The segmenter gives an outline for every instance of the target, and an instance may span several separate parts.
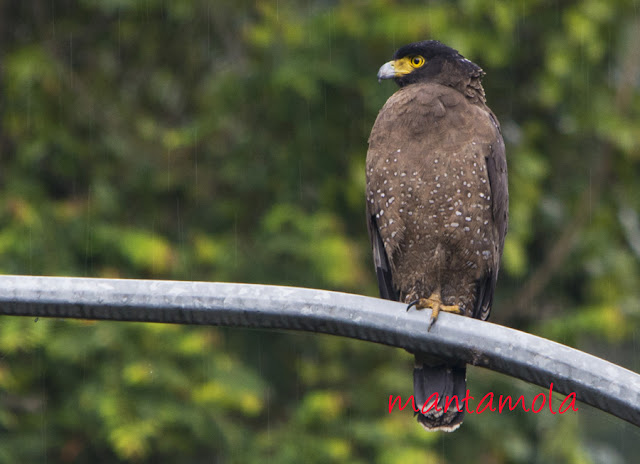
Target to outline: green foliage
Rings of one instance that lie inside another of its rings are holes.
[[[640,198],[635,190],[639,171],[640,110],[637,2],[588,0],[499,2],[494,0],[345,2],[119,1],[5,2],[0,6],[0,188],[0,273],[252,282],[313,287],[376,295],[364,217],[364,161],[368,134],[379,108],[395,89],[393,83],[378,84],[374,74],[400,44],[434,37],[454,47],[485,69],[488,101],[502,123],[510,168],[511,219],[493,318],[579,347],[594,339],[607,343],[603,355],[638,371],[633,343],[640,317]],[[608,435],[581,415],[486,414],[468,417],[462,429],[448,436],[425,434],[406,411],[388,414],[388,396],[411,393],[411,358],[403,351],[327,336],[140,324],[114,324],[2,317],[0,327],[0,462],[424,462],[577,463],[621,461],[639,451],[633,439],[620,451],[604,440],[630,431],[611,422]],[[471,394],[487,392],[531,398],[540,390],[470,367]]]

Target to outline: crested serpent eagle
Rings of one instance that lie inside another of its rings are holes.
[[[406,303],[419,309],[431,308],[431,322],[424,327],[428,331],[441,310],[486,320],[490,313],[508,221],[507,167],[504,144],[497,118],[487,106],[481,80],[484,74],[481,68],[444,44],[432,40],[410,44],[398,49],[392,60],[379,68],[378,79],[394,79],[400,89],[391,96],[380,111],[371,132],[366,162],[368,227],[381,297]],[[433,393],[438,393],[438,407],[417,415],[419,423],[427,430],[453,431],[461,424],[464,412],[459,412],[454,404],[444,413],[445,397],[455,395],[462,400],[466,393],[466,367],[464,363],[455,365],[422,353],[415,353],[414,394],[416,407],[420,408]]]

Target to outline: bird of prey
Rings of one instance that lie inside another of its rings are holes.
[[[378,79],[392,79],[401,87],[387,101],[379,113],[371,132],[366,162],[368,228],[381,297],[406,303],[419,309],[431,308],[431,320],[424,330],[429,330],[441,310],[486,320],[490,313],[508,221],[507,167],[504,144],[497,118],[487,106],[482,85],[483,70],[451,48],[437,41],[431,40],[409,44],[396,51],[392,60],[380,67]],[[439,407],[417,415],[418,421],[426,430],[454,431],[462,422],[464,413],[452,406],[444,413],[445,397],[455,395],[462,401],[466,393],[466,365],[446,362],[423,353],[415,353],[414,398],[419,409],[433,393],[438,392]]]

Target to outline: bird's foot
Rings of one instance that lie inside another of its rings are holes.
[[[414,306],[419,310],[427,308],[432,309],[432,312],[428,328],[428,332],[436,321],[440,312],[442,311],[457,314],[463,314],[463,312],[458,305],[444,305],[439,294],[434,293],[428,298],[420,298],[410,303],[407,307],[407,311]]]

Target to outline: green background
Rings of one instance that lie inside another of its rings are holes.
[[[392,82],[377,83],[376,72],[401,44],[439,38],[484,68],[488,102],[502,123],[509,164],[511,221],[491,320],[573,346],[638,371],[640,312],[640,92],[640,4],[637,0],[513,1],[215,1],[0,1],[0,273],[218,281],[291,285],[378,295],[364,220],[364,165],[368,135],[379,108],[396,89]],[[0,462],[357,463],[632,463],[640,451],[640,432],[632,426],[580,403],[578,414],[487,413],[469,416],[454,434],[426,434],[406,411],[388,414],[388,394],[411,394],[412,357],[402,350],[323,335],[253,330],[0,317]],[[487,370],[469,368],[470,394],[523,395],[529,399],[544,390]]]

